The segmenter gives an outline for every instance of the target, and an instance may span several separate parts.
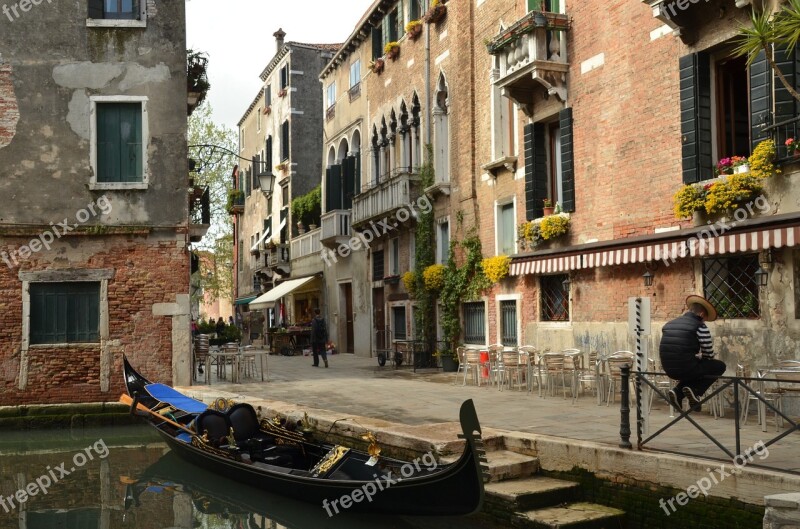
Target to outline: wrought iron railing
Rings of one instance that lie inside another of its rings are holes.
[[[768,126],[763,127],[762,131],[768,135],[775,142],[776,148],[776,163],[781,163],[793,160],[800,160],[798,157],[798,151],[791,149],[786,146],[786,140],[792,137],[795,141],[799,141],[798,134],[800,131],[800,116],[799,116]]]

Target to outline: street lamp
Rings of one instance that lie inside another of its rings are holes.
[[[566,278],[562,283],[562,288],[564,293],[569,293],[571,285],[571,282],[569,277],[568,274]]]
[[[761,287],[767,286],[768,282],[768,272],[761,267],[754,273],[756,283]]]
[[[653,282],[653,278],[654,276],[649,270],[645,270],[647,271],[643,274],[644,284],[644,286],[648,287],[652,286]]]
[[[263,193],[267,195],[272,194],[272,188],[276,178],[274,174],[270,172],[271,173],[260,173],[257,175],[259,180],[260,187]]]

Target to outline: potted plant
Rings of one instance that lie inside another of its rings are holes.
[[[286,96],[288,92],[288,88],[283,88],[278,91],[277,96],[282,98]]]
[[[406,290],[412,298],[415,294],[416,282],[416,274],[411,271],[406,271],[402,276],[402,280]]]
[[[397,41],[393,41],[387,43],[384,48],[384,52],[388,58],[394,61],[399,57],[400,51],[400,47]]]
[[[410,39],[414,41],[421,35],[422,29],[422,20],[412,20],[404,27]]]
[[[434,353],[434,357],[440,358],[441,366],[444,372],[454,372],[458,371],[459,364],[457,355],[449,350],[438,350]]]
[[[369,69],[374,73],[379,75],[383,71],[385,64],[384,60],[381,58],[377,58],[369,63]]]
[[[278,164],[275,167],[276,170],[282,172],[286,172],[288,168],[288,163],[286,162],[282,162]]]
[[[540,224],[540,229],[541,237],[545,240],[553,239],[561,236],[567,233],[569,229],[569,217],[565,215],[550,215],[543,218]]]
[[[269,115],[271,112],[271,105],[266,105],[263,110],[263,114],[265,115]]]
[[[440,22],[445,17],[447,8],[441,0],[433,0],[429,9],[424,18],[426,23],[431,24],[435,24]]]
[[[785,145],[787,148],[787,156],[791,156],[795,158],[800,157],[800,141],[796,140],[793,138],[788,138],[785,143]]]
[[[481,264],[485,275],[492,283],[497,283],[507,276],[510,270],[511,258],[506,255],[500,255],[483,259]]]
[[[544,216],[548,216],[553,214],[555,209],[553,203],[551,199],[548,198],[543,200],[543,214]]]
[[[444,284],[444,278],[445,266],[441,264],[434,264],[425,268],[423,272],[423,277],[425,288],[429,290],[440,290]]]

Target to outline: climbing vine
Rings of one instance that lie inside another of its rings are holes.
[[[296,198],[292,201],[291,206],[292,220],[301,222],[307,226],[311,224],[319,224],[321,215],[321,186],[317,186],[307,194]]]
[[[418,334],[416,338],[424,341],[428,346],[429,350],[435,350],[436,329],[435,322],[436,291],[425,289],[423,271],[435,262],[434,221],[433,207],[426,212],[420,211],[417,220],[415,231],[415,286],[414,291],[417,303],[417,310],[415,316],[415,328]],[[433,150],[431,144],[426,144],[426,159],[420,170],[421,188],[425,189],[433,185],[434,180],[433,157]]]

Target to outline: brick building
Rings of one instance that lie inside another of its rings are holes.
[[[189,238],[186,129],[187,89],[184,4],[152,1],[132,3],[130,12],[121,4],[109,12],[100,1],[83,3],[83,10],[63,3],[42,3],[4,23],[0,39],[0,184],[6,198],[0,211],[0,363],[3,367],[0,404],[116,400],[123,389],[121,370],[123,353],[152,380],[185,385],[190,381]]]

